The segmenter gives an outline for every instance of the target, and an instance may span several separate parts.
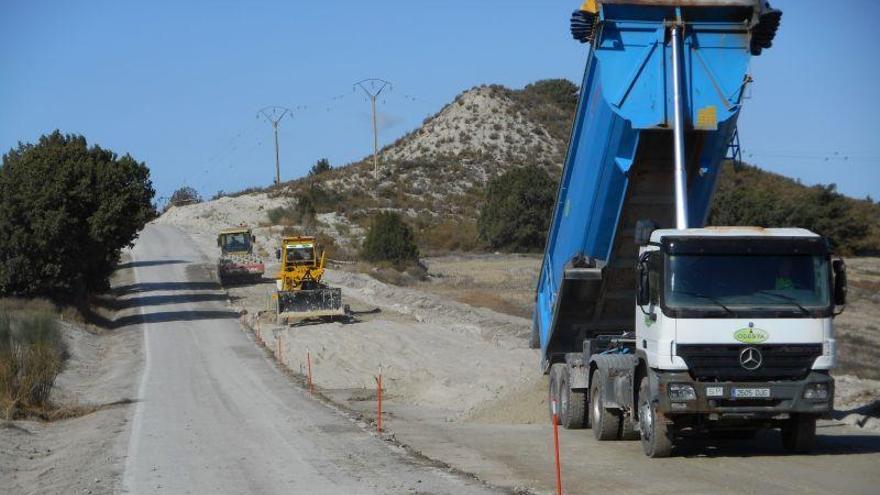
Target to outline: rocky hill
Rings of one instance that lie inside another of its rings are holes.
[[[378,183],[374,178],[372,157],[347,165],[262,190],[254,190],[205,203],[172,209],[164,218],[171,223],[196,222],[206,228],[242,222],[253,225],[258,218],[264,227],[275,225],[292,231],[322,234],[339,257],[353,256],[373,213],[390,209],[402,213],[414,227],[424,253],[480,248],[476,225],[487,182],[510,168],[533,164],[545,169],[554,179],[559,177],[577,101],[577,86],[566,80],[544,80],[515,91],[498,85],[479,86],[465,91],[414,130],[382,150]],[[719,190],[710,220],[717,224],[800,225],[843,240],[835,247],[844,254],[867,254],[880,252],[880,205],[868,200],[856,200],[839,195],[832,186],[804,186],[790,179],[752,167],[726,167],[719,184]]]

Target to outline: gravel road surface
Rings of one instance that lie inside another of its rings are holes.
[[[144,330],[145,365],[139,386],[123,480],[126,493],[236,493],[365,493],[449,493],[462,494],[495,493],[483,484],[411,455],[363,430],[350,419],[314,401],[285,377],[244,332],[220,288],[210,278],[211,266],[184,234],[171,226],[151,225],[144,230],[133,249],[136,283],[129,298],[135,300],[141,315],[135,315]]]

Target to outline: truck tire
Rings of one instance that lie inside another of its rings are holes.
[[[783,445],[786,449],[792,452],[803,453],[807,453],[813,450],[815,446],[816,434],[816,417],[811,415],[796,414],[792,414],[790,418],[784,423],[781,429],[781,433]]]
[[[565,429],[581,429],[586,427],[587,421],[586,407],[587,399],[586,393],[582,390],[572,390],[570,387],[570,373],[567,365],[562,370],[561,376],[559,397],[560,423]]]
[[[551,424],[553,424],[553,402],[555,401],[558,407],[560,400],[560,381],[562,372],[566,367],[566,363],[556,363],[551,366],[549,374],[548,401],[548,410],[551,420]],[[561,424],[559,411],[557,411],[557,424]]]
[[[534,349],[540,349],[540,337],[538,328],[537,324],[533,321],[532,323],[530,335],[529,340],[529,348]]]
[[[597,370],[591,382],[590,393],[590,420],[594,437],[600,441],[613,440],[618,437],[620,425],[620,415],[613,411],[610,411],[605,408],[604,391],[604,374]]]
[[[648,377],[643,377],[639,389],[638,403],[640,434],[644,453],[650,458],[660,458],[669,456],[674,445],[671,431],[664,418],[659,417],[652,403]]]

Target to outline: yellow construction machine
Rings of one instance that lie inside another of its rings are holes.
[[[242,226],[225,229],[219,232],[217,238],[217,245],[220,249],[220,255],[217,266],[218,276],[222,284],[240,281],[260,281],[264,272],[264,262],[254,252],[254,246],[255,238],[250,228]]]
[[[324,274],[325,253],[318,254],[316,239],[310,236],[283,236],[280,248],[276,249],[276,258],[281,262],[277,279],[276,306],[279,323],[289,323],[294,320],[341,317],[346,316],[347,310],[342,304],[341,289],[327,286],[321,280]]]

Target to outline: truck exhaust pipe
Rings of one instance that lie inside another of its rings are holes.
[[[682,28],[681,24],[674,24],[671,29],[672,59],[674,110],[674,168],[676,221],[676,229],[688,229],[688,221],[687,189],[684,150],[684,125],[682,93],[681,83],[682,73],[681,60]]]

